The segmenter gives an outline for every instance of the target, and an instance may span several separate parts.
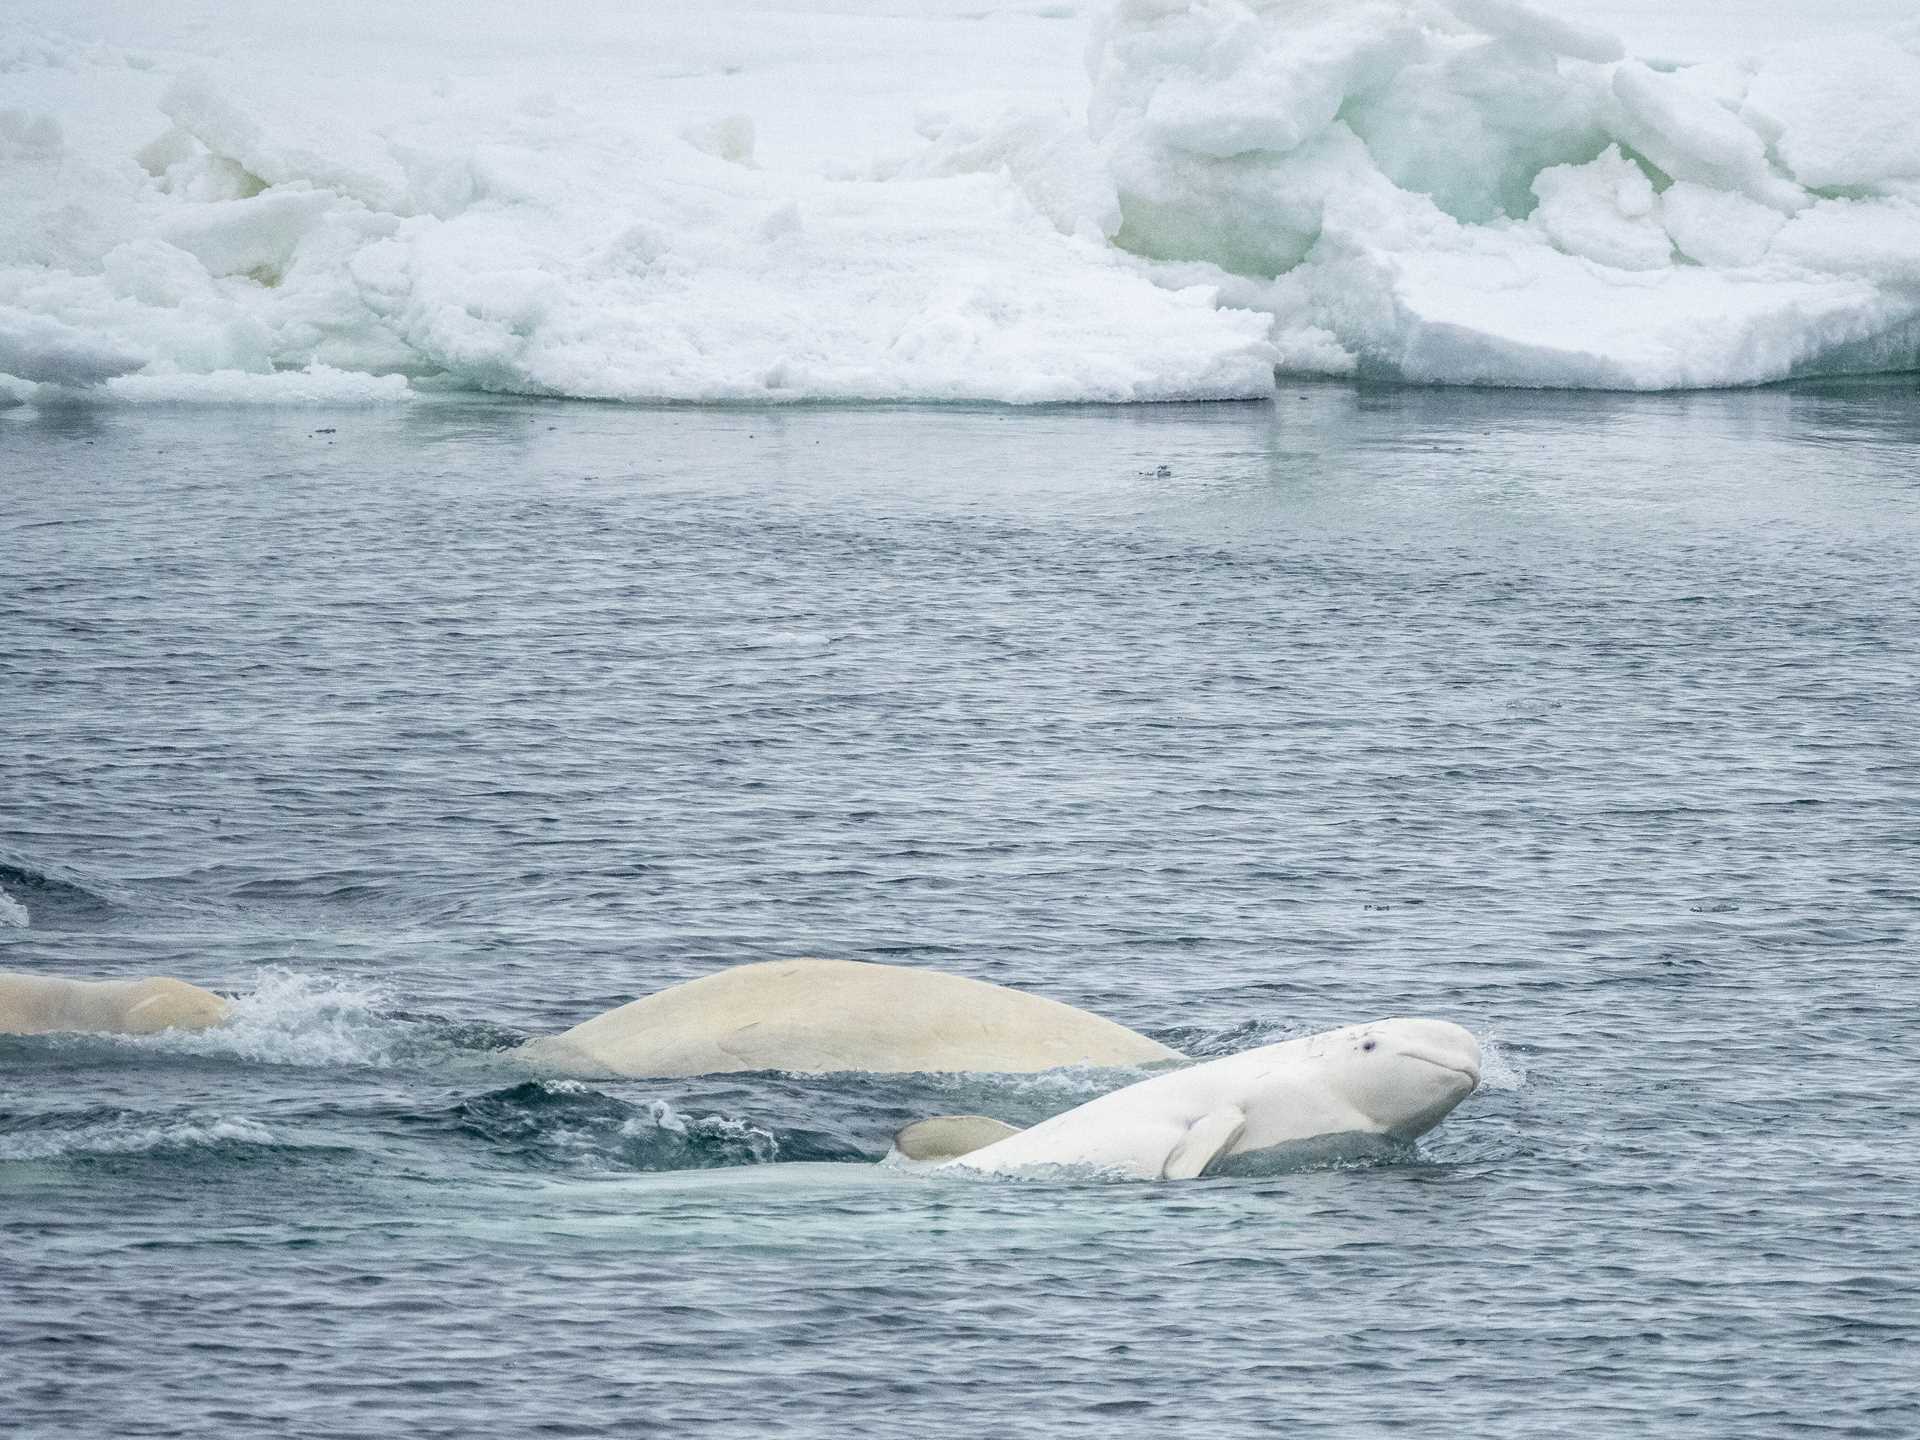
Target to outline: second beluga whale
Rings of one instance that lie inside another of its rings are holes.
[[[555,1036],[530,1040],[513,1053],[532,1064],[573,1073],[661,1077],[767,1070],[795,1072],[1031,1072],[1072,1065],[1135,1066],[1182,1059],[1179,1052],[1110,1020],[1056,1001],[982,981],[927,969],[843,960],[799,959],[737,966],[624,1004]]]
[[[1432,1129],[1479,1085],[1480,1045],[1469,1031],[1448,1021],[1401,1018],[1355,1025],[1255,1049],[1139,1081],[1022,1131],[983,1116],[940,1117],[907,1126],[897,1134],[891,1161],[925,1161],[942,1170],[1004,1176],[1064,1174],[1133,1179],[1191,1179],[1214,1173],[1235,1159],[1332,1138],[1410,1141]]]

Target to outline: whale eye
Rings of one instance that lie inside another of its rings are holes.
[[[1362,1046],[1362,1050],[1368,1052],[1375,1050],[1378,1041],[1372,1039],[1367,1039]]]

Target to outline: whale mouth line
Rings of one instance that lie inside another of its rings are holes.
[[[1428,1055],[1409,1050],[1402,1052],[1405,1057],[1446,1072],[1460,1076],[1467,1080],[1470,1088],[1476,1088],[1480,1080],[1479,1066],[1470,1063],[1462,1064],[1436,1059]]]

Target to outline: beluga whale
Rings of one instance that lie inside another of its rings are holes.
[[[132,980],[90,981],[8,972],[0,974],[0,1034],[37,1034],[61,1032],[148,1034],[168,1029],[199,1030],[215,1025],[228,1018],[229,1003],[214,993],[172,977],[150,977]]]
[[[1053,1000],[954,974],[889,964],[822,959],[796,959],[742,965],[675,986],[601,1014],[561,1034],[529,1041],[512,1053],[531,1064],[578,1074],[664,1077],[765,1070],[796,1072],[1032,1072],[1072,1065],[1136,1066],[1181,1059],[1181,1053],[1116,1023]]]
[[[1410,1142],[1439,1124],[1479,1084],[1481,1053],[1473,1034],[1456,1024],[1434,1019],[1398,1018],[1369,1022],[1262,1047],[1139,1081],[1022,1131],[983,1116],[938,1117],[907,1126],[896,1135],[889,1162],[924,1162],[933,1169],[1003,1176],[1061,1175],[1134,1179],[1191,1179],[1217,1173],[1239,1159],[1336,1139]]]

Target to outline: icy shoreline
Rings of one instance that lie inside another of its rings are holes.
[[[832,14],[771,6],[629,35],[619,9],[583,3],[571,37],[504,23],[393,36],[353,29],[229,35],[218,10],[155,39],[112,10],[0,20],[0,404],[49,384],[101,397],[342,402],[404,400],[415,381],[509,393],[641,401],[891,400],[1128,401],[1263,397],[1285,374],[1355,374],[1421,382],[1664,390],[1920,368],[1920,26],[1813,34],[1745,60],[1646,64],[1613,35],[1502,0],[1119,1],[1084,19],[1056,6],[960,14]],[[912,143],[877,131],[888,76],[919,121]],[[734,76],[785,118],[764,146]],[[837,163],[795,152],[809,125],[838,143]],[[1063,68],[1084,43],[1088,91]],[[960,94],[918,90],[946,70]]]

